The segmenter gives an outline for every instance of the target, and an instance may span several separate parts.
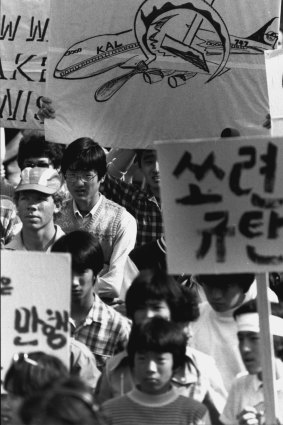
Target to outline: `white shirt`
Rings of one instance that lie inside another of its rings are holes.
[[[239,375],[233,381],[224,410],[220,418],[224,425],[238,425],[237,415],[246,407],[254,407],[259,412],[264,412],[264,399],[262,383],[258,378],[257,375],[251,375],[246,372]],[[283,377],[275,382],[275,386],[277,391],[279,411],[279,418],[280,423],[283,423]],[[261,423],[266,423],[263,419]]]

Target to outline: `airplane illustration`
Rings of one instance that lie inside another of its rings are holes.
[[[263,55],[265,50],[275,49],[278,38],[278,34],[271,29],[277,17],[271,19],[255,32],[246,37],[238,36],[230,34],[224,21],[216,9],[212,6],[215,0],[206,1],[202,0],[175,0],[171,2],[164,0],[145,0],[138,9],[135,17],[134,28],[117,33],[97,35],[80,41],[69,47],[60,59],[56,66],[53,74],[55,78],[75,80],[93,77],[106,73],[113,69],[119,69],[125,72],[101,85],[95,92],[94,97],[97,102],[103,102],[108,100],[121,89],[124,84],[136,75],[142,75],[144,81],[149,84],[158,83],[166,77],[169,87],[175,88],[185,84],[192,78],[200,74],[205,75],[207,83],[231,70],[227,66],[228,59],[236,55],[238,61],[241,55]]]

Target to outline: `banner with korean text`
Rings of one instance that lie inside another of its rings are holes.
[[[49,30],[49,0],[1,0],[0,33],[0,126],[3,127],[24,129],[25,128],[43,128],[43,123],[38,119],[37,113],[41,96],[45,93],[47,59],[48,36]]]
[[[161,171],[161,192],[167,249],[169,272],[173,274],[185,273],[189,274],[253,272],[259,273],[269,271],[283,270],[283,257],[282,253],[283,239],[283,145],[281,138],[252,137],[185,141],[165,141],[156,143]]]
[[[71,272],[71,262],[69,254],[51,254],[36,252],[14,251],[2,250],[1,255],[1,380],[2,384],[7,369],[11,362],[14,354],[21,352],[28,353],[34,351],[43,351],[61,358],[69,367],[70,352],[69,343],[69,324]]]
[[[87,136],[93,137],[104,146],[131,148],[141,148],[153,146],[154,140],[218,137],[225,127],[238,128],[243,135],[269,134],[262,124],[269,110],[264,57],[264,52],[277,47],[281,0],[189,0],[118,0],[51,0],[50,19],[50,37],[48,59],[47,94],[52,99],[57,118],[45,122],[46,133],[49,140],[68,144],[78,137]]]

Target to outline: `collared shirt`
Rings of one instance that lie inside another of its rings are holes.
[[[77,220],[83,225],[87,224],[85,223],[92,218],[100,205],[102,201],[102,197],[100,195],[99,198],[97,202],[89,212],[84,216],[82,216],[81,212],[80,212],[74,199],[73,200],[73,210]]]
[[[143,190],[133,184],[129,184],[121,180],[115,178],[107,174],[103,182],[100,187],[100,190],[106,197],[123,206],[134,216],[137,222],[137,235],[136,246],[140,246],[153,241],[153,240],[161,238],[163,234],[163,223],[161,209],[159,202],[153,194],[149,190]]]
[[[22,231],[16,235],[11,242],[4,246],[5,249],[16,250],[27,250],[27,249],[24,244],[22,236]],[[52,245],[61,237],[65,235],[65,234],[61,228],[57,225],[55,225],[56,233],[54,239],[47,247],[46,252],[50,252],[51,250]]]
[[[120,351],[124,350],[127,344],[131,326],[131,322],[125,317],[111,307],[107,305],[96,295],[95,296],[94,302],[86,318],[83,323],[76,327],[72,321],[74,338],[84,343],[92,352],[95,356],[97,363],[97,367],[101,370],[104,366],[106,359],[112,356]]]
[[[257,375],[251,375],[245,372],[236,377],[232,384],[225,407],[220,419],[225,425],[238,425],[237,415],[247,406],[254,407],[258,413],[264,413],[264,399],[262,382],[258,379]],[[276,380],[275,382],[275,386],[278,398],[278,405],[279,409],[278,416],[280,423],[283,423],[283,378]],[[264,417],[262,418],[260,423],[265,423]]]

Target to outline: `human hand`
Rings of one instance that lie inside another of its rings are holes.
[[[264,414],[257,412],[257,411],[254,407],[246,406],[237,416],[237,418],[239,425],[261,425],[261,418]]]
[[[263,125],[264,128],[270,129],[271,127],[271,118],[270,114],[267,114],[265,120],[262,125]]]
[[[37,113],[37,114],[42,121],[44,121],[44,119],[54,119],[55,117],[55,110],[52,105],[52,101],[50,98],[46,97],[42,97],[41,100],[41,106]]]

